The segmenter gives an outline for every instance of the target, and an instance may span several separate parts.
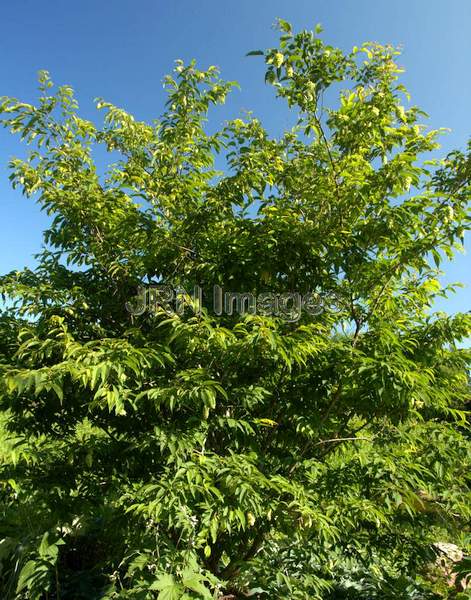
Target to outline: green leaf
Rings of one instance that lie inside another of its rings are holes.
[[[159,590],[158,600],[179,600],[183,594],[184,590],[182,586],[175,579],[172,574],[161,574],[157,580],[153,583],[151,585],[149,589],[154,590]]]
[[[212,600],[213,596],[207,587],[203,583],[198,573],[187,572],[182,574],[182,582],[185,587],[197,593],[201,599]]]
[[[37,565],[36,561],[32,560],[28,560],[25,564],[21,570],[19,576],[16,589],[16,593],[20,593],[26,586],[27,588],[29,584],[34,575],[35,569]]]

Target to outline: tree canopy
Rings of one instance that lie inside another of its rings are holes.
[[[1,276],[0,353],[1,467],[0,584],[2,598],[63,599],[340,599],[456,598],[469,558],[441,568],[439,544],[450,543],[469,553],[469,352],[459,344],[470,332],[470,315],[434,313],[434,300],[454,290],[440,286],[440,262],[460,249],[469,221],[471,146],[436,159],[440,132],[424,126],[425,113],[409,101],[394,48],[368,42],[347,52],[324,43],[320,30],[295,32],[280,19],[278,47],[248,53],[266,62],[266,82],[291,110],[297,125],[275,138],[252,113],[229,121],[211,134],[206,124],[211,107],[222,103],[236,83],[222,80],[216,66],[203,70],[180,61],[165,81],[169,97],[161,117],[149,123],[137,121],[126,111],[100,99],[101,125],[81,118],[71,87],[54,85],[47,72],[40,72],[37,104],[4,97],[0,103],[0,122],[32,148],[26,158],[11,160],[11,182],[52,217],[36,267]],[[216,286],[246,294],[318,293],[323,310],[302,312],[295,320],[255,311],[218,315],[204,291]],[[157,307],[137,316],[126,308],[142,287],[157,284],[203,289],[202,311],[191,299],[182,313]],[[104,173],[95,159],[98,146],[108,150],[111,162]]]

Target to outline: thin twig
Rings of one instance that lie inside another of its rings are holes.
[[[314,444],[314,446],[324,445],[324,444],[336,442],[351,441],[363,440],[364,441],[371,441],[372,439],[373,438],[365,437],[346,437],[342,438],[335,438],[324,440],[322,440]]]

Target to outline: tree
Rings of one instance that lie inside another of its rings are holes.
[[[346,53],[323,42],[319,30],[296,33],[281,19],[279,47],[250,53],[265,58],[266,81],[297,116],[297,126],[274,139],[255,116],[234,119],[210,136],[204,126],[210,106],[222,103],[235,83],[222,81],[215,66],[203,71],[179,61],[167,80],[168,101],[162,118],[151,123],[139,122],[123,110],[99,99],[96,106],[105,114],[103,127],[81,118],[70,86],[55,87],[45,71],[40,74],[37,106],[6,97],[1,102],[2,124],[33,147],[27,158],[11,160],[11,183],[36,200],[51,217],[36,268],[12,272],[0,278],[4,301],[0,325],[0,394],[2,423],[0,584],[3,598],[156,598],[163,600],[226,598],[443,598],[456,593],[434,566],[438,543],[453,543],[466,552],[469,499],[468,352],[458,344],[470,333],[470,315],[433,313],[433,301],[451,291],[439,285],[440,261],[460,248],[469,222],[471,148],[428,161],[440,131],[428,131],[420,122],[425,113],[408,102],[393,47],[369,43]],[[248,294],[317,294],[322,308],[294,315],[252,310],[218,314],[207,291],[216,284],[230,291]],[[201,285],[204,301],[187,300],[184,310],[169,312],[158,293],[153,309],[138,315],[129,310],[144,285],[164,284],[188,291]],[[116,161],[102,175],[93,158],[96,145],[103,145]],[[216,171],[215,159],[227,162],[223,172]]]

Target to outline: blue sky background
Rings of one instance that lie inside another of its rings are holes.
[[[407,69],[402,79],[412,95],[412,102],[429,112],[431,128],[448,127],[453,131],[442,139],[443,154],[454,148],[464,148],[471,133],[471,0],[329,0],[236,0],[115,0],[108,2],[81,0],[77,2],[17,0],[0,5],[0,95],[14,96],[26,101],[35,101],[37,70],[47,69],[58,84],[70,84],[76,91],[83,117],[96,120],[93,98],[100,96],[126,109],[139,119],[147,120],[160,116],[165,98],[162,85],[163,76],[171,70],[175,59],[196,59],[200,66],[219,65],[223,78],[240,81],[241,90],[234,93],[223,109],[216,112],[213,117],[221,123],[225,118],[236,118],[244,110],[253,110],[272,134],[277,134],[290,125],[283,103],[274,99],[273,90],[263,84],[263,60],[244,57],[249,50],[274,46],[278,36],[271,26],[278,16],[290,21],[296,29],[311,28],[317,23],[323,24],[326,42],[348,49],[365,41],[375,41],[404,46],[400,64]],[[2,129],[0,133],[0,273],[34,264],[33,254],[41,248],[42,231],[47,225],[47,219],[33,202],[9,187],[7,161],[13,155],[23,155],[26,149]],[[461,280],[467,286],[445,302],[440,302],[437,307],[451,313],[471,308],[471,278],[469,256],[458,256],[454,263],[445,265],[445,282]]]

